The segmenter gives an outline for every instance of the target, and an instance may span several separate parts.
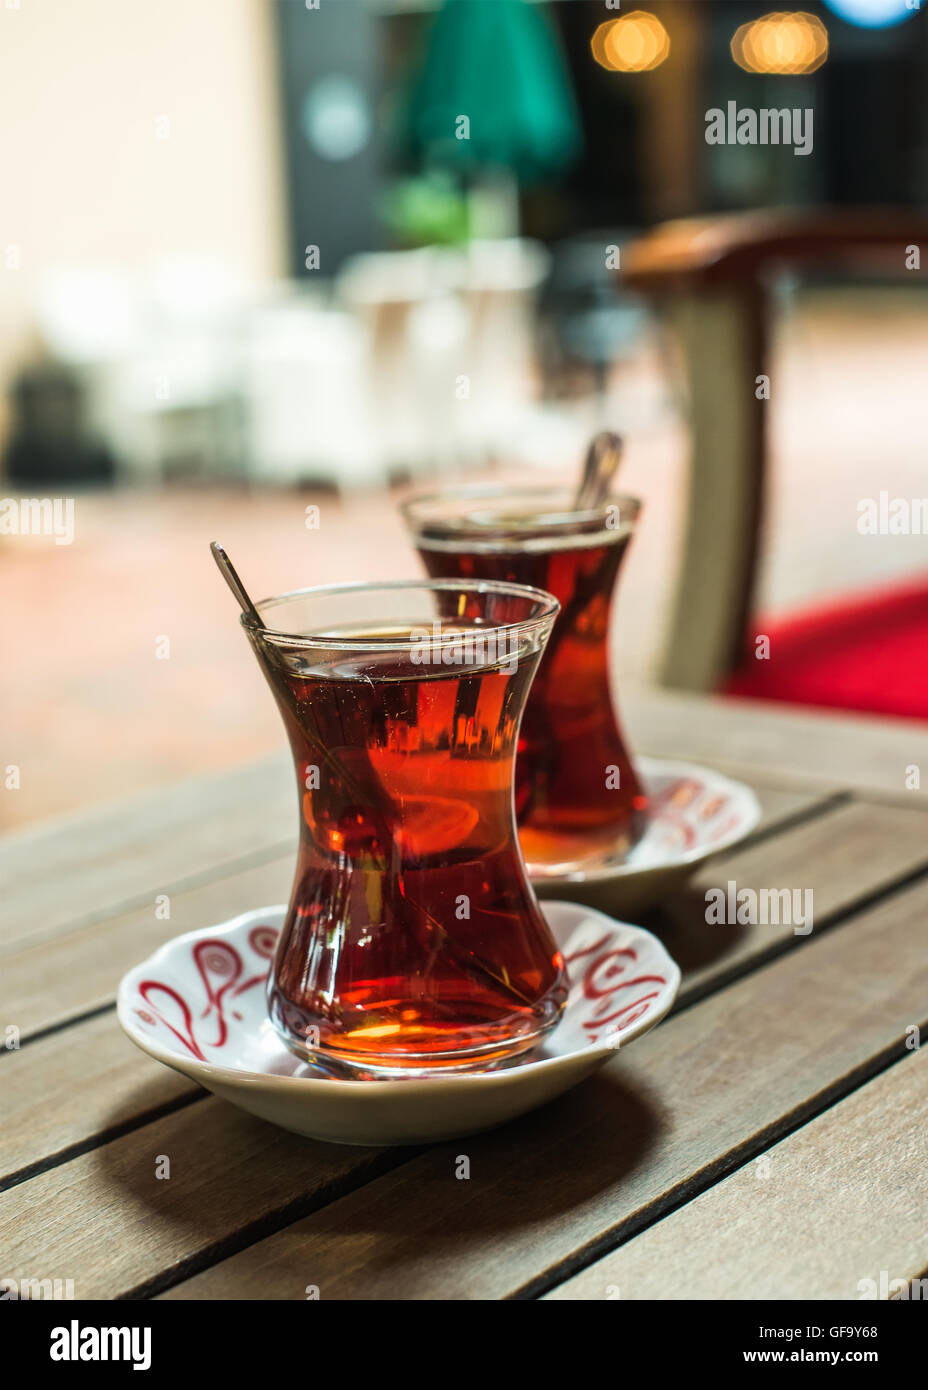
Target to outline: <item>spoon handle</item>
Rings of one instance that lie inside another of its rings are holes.
[[[220,543],[214,541],[209,544],[211,552],[221,573],[244,613],[251,618],[260,628],[265,625],[249,596],[224,548]]]
[[[609,491],[609,487],[618,467],[623,451],[623,439],[612,431],[603,431],[594,436],[587,451],[581,481],[574,500],[574,511],[593,510],[601,504]]]

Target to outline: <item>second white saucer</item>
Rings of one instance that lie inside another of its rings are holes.
[[[538,897],[570,897],[624,918],[637,916],[683,885],[699,864],[744,838],[757,825],[762,811],[753,789],[712,770],[687,763],[642,757],[634,762],[649,799],[650,819],[646,833],[623,860],[606,855],[590,859],[581,869],[566,873],[558,866],[527,865]]]

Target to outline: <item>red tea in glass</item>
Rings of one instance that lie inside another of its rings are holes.
[[[293,751],[300,795],[301,837],[295,885],[269,983],[270,1018],[292,1051],[336,1071],[371,1074],[485,1067],[535,1046],[556,1023],[567,994],[562,962],[526,875],[513,818],[513,772],[518,728],[529,687],[558,608],[552,596],[516,585],[437,584],[355,585],[304,591],[257,605],[266,629],[241,619],[280,708]]]
[[[560,488],[458,487],[411,498],[403,509],[429,575],[533,584],[558,598],[561,608],[530,693],[521,727],[516,774],[516,810],[522,848],[531,871],[540,878],[581,870],[592,861],[621,862],[646,830],[648,801],[629,757],[618,721],[609,680],[608,631],[614,585],[637,519],[640,504],[633,498],[611,497],[594,510],[575,512],[569,494]]]

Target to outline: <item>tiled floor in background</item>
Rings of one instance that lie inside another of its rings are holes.
[[[0,538],[3,660],[0,672],[0,771],[14,763],[20,770],[19,790],[0,789],[0,827],[7,828],[246,759],[282,745],[279,718],[237,623],[235,606],[208,556],[208,540],[223,539],[255,595],[339,579],[415,577],[419,568],[388,493],[339,499],[323,496],[176,489],[167,493],[119,492],[78,497],[74,545],[57,547],[45,538]],[[894,295],[848,299],[828,295],[806,298],[784,324],[772,373],[774,460],[760,604],[768,611],[928,569],[926,537],[861,537],[856,530],[858,500],[881,490],[907,497],[928,495],[922,419],[928,348],[924,316]],[[631,432],[622,483],[645,498],[645,514],[623,576],[614,643],[619,671],[627,676],[646,677],[654,660],[673,580],[677,532],[685,499],[685,432],[670,410]],[[305,506],[321,505],[320,530],[306,530]],[[156,656],[160,638],[171,642],[168,660]],[[633,372],[618,390],[638,391]]]

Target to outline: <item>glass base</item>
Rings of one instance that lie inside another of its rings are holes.
[[[636,811],[624,822],[602,829],[573,832],[525,825],[518,828],[523,856],[531,879],[542,880],[547,877],[562,878],[606,865],[620,867],[647,832],[649,821],[645,813]]]
[[[560,1006],[552,1005],[552,1018],[530,1033],[505,1040],[498,1039],[479,1047],[430,1054],[402,1053],[350,1053],[328,1045],[309,1046],[275,1023],[275,1030],[286,1047],[300,1059],[336,1079],[349,1080],[401,1080],[502,1070],[512,1063],[525,1060],[527,1054],[537,1049],[558,1024],[562,1010]]]

